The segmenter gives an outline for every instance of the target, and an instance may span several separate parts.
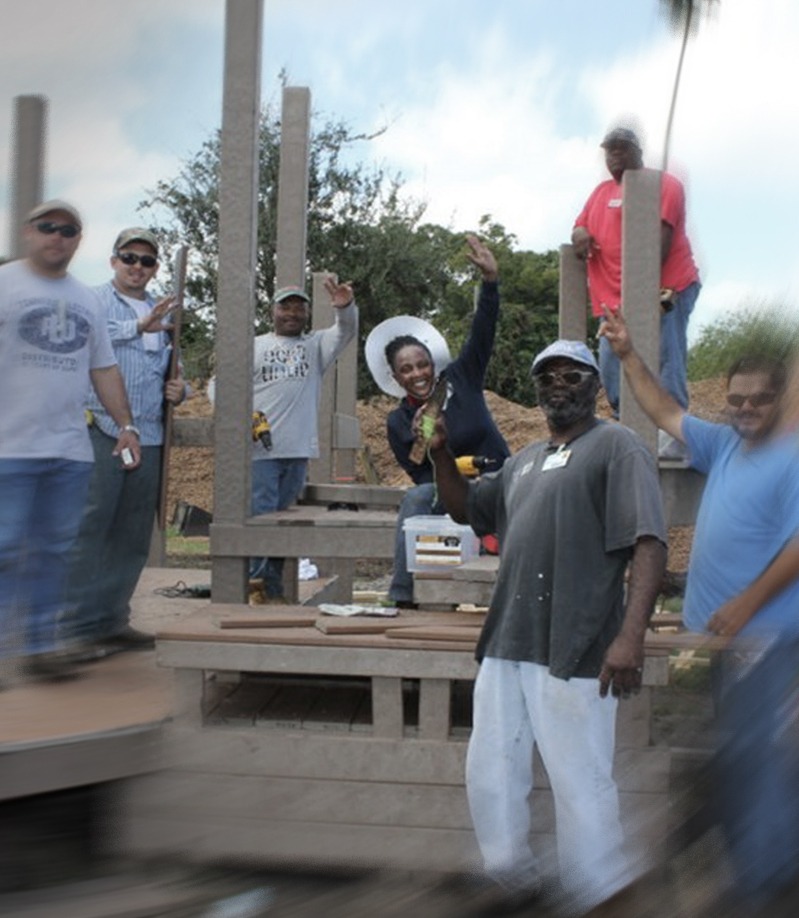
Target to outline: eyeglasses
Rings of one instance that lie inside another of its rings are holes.
[[[579,385],[587,379],[595,376],[594,371],[588,370],[573,369],[560,372],[544,371],[533,375],[534,382],[540,386],[545,387],[551,386],[557,382],[573,387]]]
[[[153,268],[157,263],[157,258],[152,255],[141,255],[131,252],[117,253],[117,258],[124,264],[128,266],[133,266],[139,263],[145,268]]]
[[[740,408],[748,401],[753,408],[760,408],[771,404],[777,399],[777,394],[772,392],[761,392],[748,395],[732,394],[728,394],[726,398],[728,404],[734,408]]]
[[[37,230],[44,235],[51,235],[56,233],[60,234],[63,238],[74,238],[79,234],[80,230],[76,225],[70,224],[57,224],[45,221],[35,224]]]

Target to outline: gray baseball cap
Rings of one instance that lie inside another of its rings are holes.
[[[310,303],[310,298],[303,288],[298,286],[287,286],[277,290],[274,295],[273,302],[275,303],[279,303],[291,297],[297,297],[303,299],[306,303]]]
[[[76,208],[70,204],[60,199],[52,199],[41,203],[35,207],[29,212],[26,222],[32,222],[53,212],[62,211],[70,215],[75,224],[82,230],[82,220]]]
[[[114,254],[124,247],[134,242],[142,242],[152,247],[153,250],[157,256],[159,249],[158,240],[154,233],[150,230],[142,227],[131,227],[120,232],[114,244],[113,248]]]
[[[595,358],[591,351],[583,342],[564,339],[558,339],[543,350],[534,358],[531,368],[531,374],[535,374],[546,362],[559,357],[567,358],[575,362],[582,364],[599,373],[599,367]]]

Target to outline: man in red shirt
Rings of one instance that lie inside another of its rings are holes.
[[[618,127],[610,131],[602,141],[606,163],[611,178],[599,184],[593,191],[576,220],[572,234],[572,242],[576,255],[586,261],[590,299],[593,315],[601,318],[603,306],[615,311],[621,304],[622,176],[627,169],[639,169],[643,166],[641,145],[635,133],[630,128]],[[671,173],[663,172],[661,183],[661,287],[664,292],[661,319],[660,367],[662,385],[684,409],[688,403],[686,376],[687,341],[686,334],[688,321],[700,289],[699,276],[685,228],[686,216],[684,187]],[[617,413],[619,403],[619,365],[605,338],[600,338],[599,354],[601,375],[608,399]]]

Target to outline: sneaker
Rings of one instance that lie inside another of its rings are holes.
[[[95,662],[108,656],[108,650],[100,643],[92,641],[85,641],[68,646],[64,652],[64,657],[70,663],[78,665]]]
[[[155,648],[155,639],[153,635],[135,629],[128,625],[121,631],[97,642],[106,652],[105,656],[115,653],[131,651],[147,651]]]

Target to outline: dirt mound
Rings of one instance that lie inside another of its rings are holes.
[[[172,449],[170,465],[170,485],[167,506],[171,508],[180,500],[213,512],[213,452],[211,448],[184,447]],[[357,403],[357,414],[361,429],[362,442],[381,483],[393,486],[409,485],[408,477],[395,461],[385,435],[387,413],[396,405],[396,400],[386,395]],[[486,401],[499,428],[514,453],[529,443],[548,436],[545,420],[540,408],[523,406],[505,399],[491,392],[486,392]],[[719,420],[726,386],[724,379],[702,380],[690,385],[692,412],[708,420]],[[685,570],[693,528],[681,527],[670,530],[670,567],[675,570]],[[176,416],[191,417],[212,416],[212,407],[200,385],[194,384],[197,394],[176,409]],[[598,416],[610,417],[610,408],[602,395],[597,406]],[[358,481],[366,481],[365,467],[359,462]]]

